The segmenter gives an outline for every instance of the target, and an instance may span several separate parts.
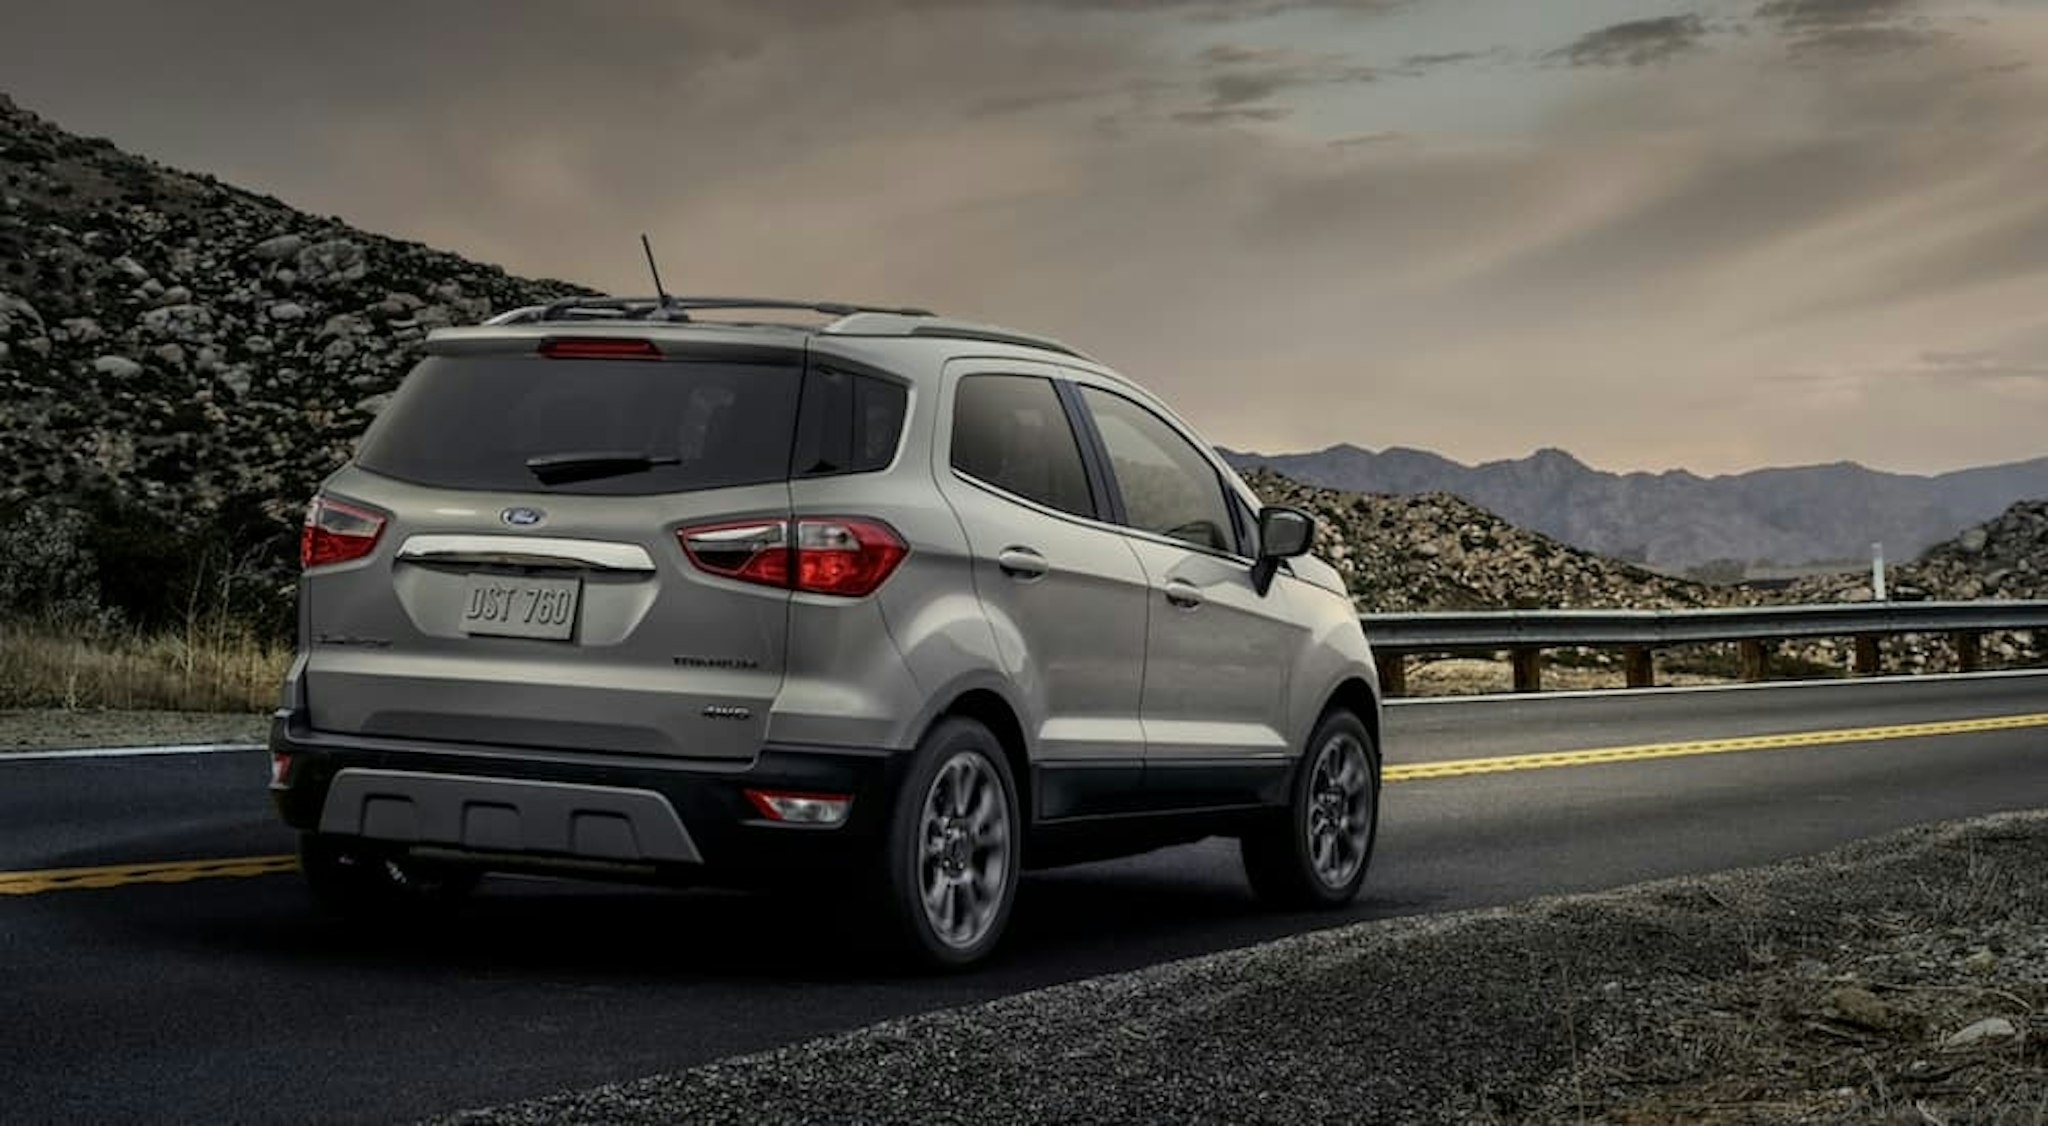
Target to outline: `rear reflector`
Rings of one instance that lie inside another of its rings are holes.
[[[323,496],[315,496],[308,507],[302,528],[300,551],[302,567],[309,568],[354,560],[368,555],[373,551],[386,524],[386,515],[375,510]]]
[[[844,822],[850,809],[851,795],[799,793],[766,790],[746,789],[743,794],[768,820],[796,824],[836,825]]]
[[[650,339],[598,337],[594,338],[556,338],[543,341],[539,347],[539,354],[552,359],[578,358],[587,359],[661,359],[662,353]]]
[[[806,517],[793,522],[774,520],[699,526],[681,529],[677,534],[690,560],[702,570],[725,577],[810,593],[860,598],[879,588],[909,552],[901,537],[887,525],[869,518],[835,517]]]
[[[271,756],[271,766],[270,787],[275,788],[282,788],[289,779],[292,762],[290,755],[282,752],[273,752]]]

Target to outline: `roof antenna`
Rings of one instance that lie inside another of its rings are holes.
[[[640,236],[644,252],[653,280],[660,307],[665,313],[674,306],[674,300],[664,289],[648,235],[643,232]]]

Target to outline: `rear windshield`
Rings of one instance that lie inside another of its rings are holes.
[[[429,357],[417,366],[365,436],[355,460],[370,472],[414,483],[459,489],[636,496],[783,480],[789,472],[801,380],[800,367],[722,362],[583,360],[515,356]],[[678,460],[615,476],[544,486],[527,467],[528,458],[599,452]]]

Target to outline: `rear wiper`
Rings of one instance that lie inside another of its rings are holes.
[[[641,472],[656,466],[679,465],[681,461],[679,457],[651,455],[643,452],[609,451],[581,451],[536,456],[526,459],[525,465],[542,483],[551,485],[571,483]]]

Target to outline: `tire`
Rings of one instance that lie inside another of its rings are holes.
[[[1308,741],[1291,787],[1289,808],[1243,836],[1240,853],[1254,894],[1273,905],[1293,909],[1330,909],[1352,902],[1364,882],[1376,836],[1380,782],[1380,757],[1363,723],[1349,711],[1338,709],[1324,714]]]
[[[961,716],[941,720],[921,739],[889,816],[877,897],[886,952],[929,970],[967,967],[987,957],[1001,940],[1014,904],[1019,877],[1022,830],[1016,784],[1001,744],[983,724]]]
[[[343,917],[367,921],[431,913],[446,909],[466,898],[481,882],[482,872],[473,869],[414,861],[351,839],[306,832],[300,836],[298,853],[301,873],[316,901],[330,912]]]

